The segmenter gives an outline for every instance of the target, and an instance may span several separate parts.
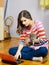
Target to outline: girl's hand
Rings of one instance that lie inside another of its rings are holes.
[[[15,56],[14,56],[16,60],[20,57],[21,59],[21,52],[19,51],[18,50]]]
[[[38,39],[34,39],[34,43],[39,43],[39,40]]]

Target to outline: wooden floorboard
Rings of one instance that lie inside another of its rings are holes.
[[[8,52],[9,48],[13,47],[18,46],[18,39],[13,39],[9,40],[5,40],[0,42],[0,51],[1,53],[5,53],[8,54]],[[44,60],[43,61],[45,62],[34,61],[27,60],[21,59],[24,61],[20,64],[17,65],[49,65],[49,53],[48,56],[44,58]],[[3,63],[0,58],[0,65],[10,65],[12,64]]]

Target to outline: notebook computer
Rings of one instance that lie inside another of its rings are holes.
[[[13,64],[18,64],[24,62],[21,60],[17,60],[13,57],[15,56],[9,55],[11,54],[0,53],[0,58],[1,58],[3,62]]]

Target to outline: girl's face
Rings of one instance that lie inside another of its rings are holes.
[[[22,17],[21,20],[22,24],[26,26],[29,26],[30,24],[30,19],[28,19],[24,17]]]

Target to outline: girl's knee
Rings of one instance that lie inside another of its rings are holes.
[[[41,47],[40,50],[43,55],[43,57],[47,56],[48,52],[47,48],[45,47]]]
[[[14,48],[10,48],[8,52],[10,52],[8,53],[14,56],[16,54],[18,47],[12,47]]]
[[[8,54],[12,54],[13,50],[11,47],[8,52],[10,53]]]

